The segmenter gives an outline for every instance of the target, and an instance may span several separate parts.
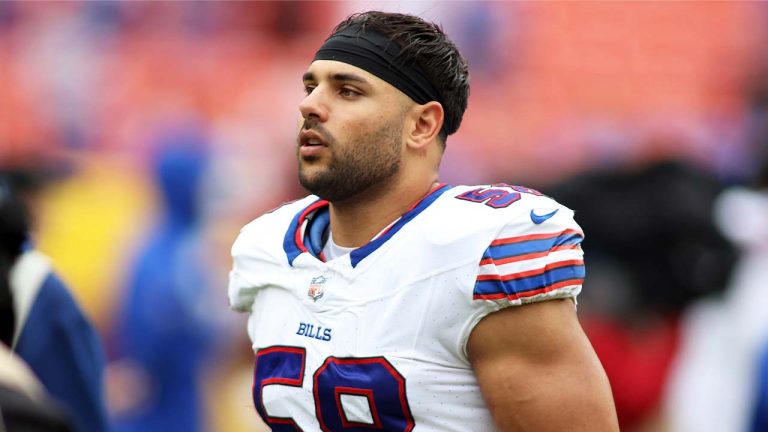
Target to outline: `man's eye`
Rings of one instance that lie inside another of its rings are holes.
[[[355,90],[348,88],[342,88],[340,91],[340,95],[344,96],[345,97],[351,97],[360,95],[360,93]]]
[[[306,95],[307,94],[311,94],[312,92],[315,88],[315,86],[310,86],[308,85],[304,87]]]

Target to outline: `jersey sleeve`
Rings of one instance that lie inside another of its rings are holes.
[[[558,205],[550,219],[537,223],[533,222],[531,217],[525,214],[504,225],[482,255],[473,291],[473,300],[495,302],[497,307],[517,306],[524,304],[558,298],[574,298],[580,293],[585,274],[585,268],[581,243],[584,237],[582,230],[574,220],[572,210]]]
[[[232,252],[233,266],[229,273],[228,288],[228,296],[231,309],[238,312],[249,312],[258,286],[257,282],[249,280],[247,268],[252,265],[247,249],[248,237],[250,237],[247,232],[241,232],[234,244],[232,248]]]
[[[275,249],[274,244],[278,242],[276,235],[283,228],[270,223],[270,215],[264,215],[244,227],[233,244],[231,251],[233,266],[229,273],[228,288],[228,293],[230,308],[237,312],[250,312],[258,290],[266,284],[270,275],[280,271],[279,249]]]
[[[290,202],[260,216],[242,228],[231,249],[233,265],[229,273],[228,288],[228,296],[231,309],[237,312],[243,312],[250,313],[255,299],[260,289],[264,287],[290,277],[288,269],[289,265],[283,245],[285,236],[291,222],[298,211],[305,208],[308,204],[317,200],[316,196],[309,196],[303,199]]]
[[[551,198],[523,187],[490,185],[481,187],[471,186],[457,191],[457,200],[451,203],[450,211],[459,216],[458,224],[450,232],[460,236],[454,248],[445,252],[462,258],[466,265],[462,267],[455,286],[461,300],[448,299],[440,308],[447,309],[462,305],[462,310],[457,316],[459,331],[445,338],[446,346],[456,347],[461,360],[469,363],[466,349],[469,338],[476,325],[487,315],[508,307],[523,307],[527,304],[565,298],[575,299],[580,294],[585,276],[584,255],[581,246],[585,234],[574,218],[574,212]]]

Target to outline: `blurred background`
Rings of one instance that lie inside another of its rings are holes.
[[[576,210],[576,218],[586,230],[587,281],[579,303],[581,318],[609,375],[625,431],[768,431],[768,251],[768,4],[760,2],[136,2],[121,1],[49,2],[0,1],[0,171],[29,186],[35,246],[48,256],[101,336],[109,363],[106,372],[107,402],[116,430],[158,430],[167,415],[165,430],[241,431],[259,429],[251,399],[252,359],[243,318],[229,311],[226,293],[229,249],[241,226],[262,212],[302,194],[295,175],[295,139],[303,90],[300,78],[315,51],[337,22],[353,12],[371,9],[410,12],[440,23],[471,63],[471,98],[460,132],[449,138],[441,180],[452,183],[512,183],[537,188]],[[178,414],[196,406],[185,424]]]

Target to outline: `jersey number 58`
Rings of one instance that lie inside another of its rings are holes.
[[[328,357],[313,375],[313,397],[316,417],[323,432],[340,430],[357,431],[384,430],[389,431],[411,431],[415,424],[405,395],[405,378],[383,357],[357,358],[346,358]],[[271,417],[265,410],[263,396],[264,386],[275,385],[301,387],[304,380],[306,351],[300,347],[274,346],[257,351],[254,376],[253,397],[256,409],[264,421],[276,432],[302,430],[291,417]]]

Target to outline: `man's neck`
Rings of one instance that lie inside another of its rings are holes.
[[[400,218],[403,214],[432,190],[436,183],[432,181],[417,184],[395,187],[376,193],[372,193],[347,201],[330,204],[330,223],[335,243],[340,246],[349,247],[360,247],[371,241],[374,237],[391,224]]]

